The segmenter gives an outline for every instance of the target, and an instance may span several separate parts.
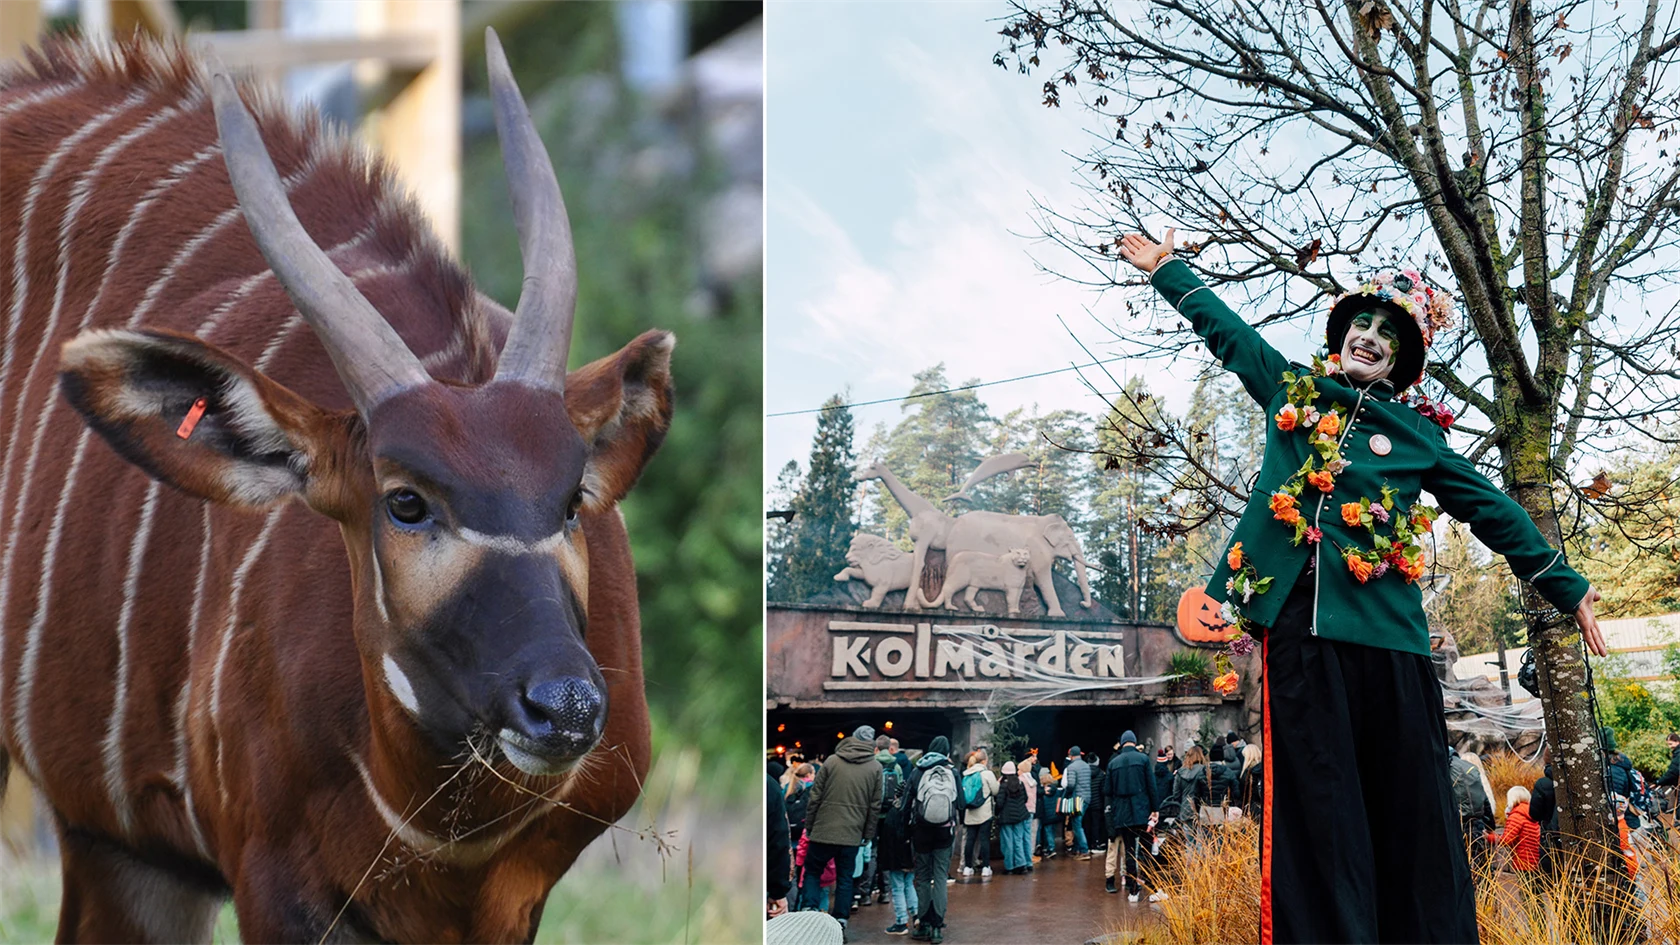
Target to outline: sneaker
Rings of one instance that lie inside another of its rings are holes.
[[[972,876],[974,873],[974,869],[969,866],[964,866],[961,870],[961,875],[965,877]]]
[[[885,929],[886,934],[893,935],[901,935],[905,934],[909,931],[908,927],[905,923],[899,922]]]
[[[919,924],[912,934],[912,939],[918,941],[928,941],[931,937],[931,929],[923,925]]]
[[[982,868],[980,875],[984,878],[993,876],[993,870],[988,865]]]
[[[1148,901],[1154,903],[1168,900],[1170,897],[1168,893],[1164,891],[1157,891],[1148,896]]]
[[[1105,881],[1105,889],[1107,893],[1113,894],[1118,892],[1115,882],[1114,877],[1107,877]]]
[[[946,881],[947,885],[953,885],[956,883],[956,879],[948,877]]]
[[[1137,903],[1140,899],[1140,893],[1128,893],[1128,901],[1132,903]]]

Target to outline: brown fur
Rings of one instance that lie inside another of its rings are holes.
[[[141,890],[178,889],[183,901],[231,890],[246,940],[318,939],[326,930],[393,940],[528,940],[549,889],[589,842],[633,804],[650,761],[634,568],[616,502],[633,484],[670,422],[669,336],[652,332],[568,378],[564,408],[591,447],[593,485],[576,545],[587,565],[588,648],[607,682],[610,712],[601,745],[568,777],[530,778],[498,766],[517,785],[438,754],[378,680],[367,513],[375,487],[364,429],[316,337],[301,324],[280,332],[295,313],[237,215],[189,256],[141,314],[142,298],[189,243],[234,202],[221,156],[191,162],[217,139],[200,71],[184,56],[136,42],[100,57],[60,40],[0,76],[0,108],[59,83],[76,88],[0,121],[0,320],[13,357],[0,379],[0,546],[11,548],[11,581],[0,593],[0,784],[7,755],[27,768],[77,844],[67,844],[64,939],[171,937],[124,913]],[[488,379],[505,330],[382,167],[321,129],[248,93],[281,176],[312,168],[291,195],[302,224],[325,250],[364,236],[333,259],[358,285],[438,379],[468,386]],[[298,453],[305,501],[252,512],[230,504],[228,459],[203,446],[233,428],[237,411],[217,398],[195,442],[174,436],[175,404],[150,416],[121,400],[135,363],[113,355],[66,361],[68,404],[58,393],[57,350],[86,329],[129,327],[155,334],[156,344],[251,388]],[[482,857],[416,851],[393,839],[361,784],[353,759],[363,759],[383,799],[431,837],[460,837],[462,849],[521,821],[535,789],[564,800]],[[114,703],[127,575],[138,575],[129,618],[119,804],[107,795],[102,749]],[[23,219],[38,169],[63,142],[138,90],[143,98],[63,154]],[[100,152],[172,104],[184,113],[120,151],[93,174]],[[232,627],[219,719],[210,719],[214,668],[225,628]],[[61,299],[59,231],[80,180],[89,194],[68,234]],[[44,618],[27,705],[21,678],[30,626]],[[140,560],[129,558],[148,497],[154,508]],[[177,165],[188,169],[144,208],[141,199]],[[71,406],[111,429],[90,436]],[[14,273],[13,251],[22,241],[26,292]],[[31,731],[34,759],[23,758],[18,720]],[[177,779],[177,741],[186,745],[185,779]],[[113,266],[120,231],[132,221],[134,230]],[[188,696],[185,730],[175,723],[181,697]]]

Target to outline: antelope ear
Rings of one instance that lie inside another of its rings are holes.
[[[565,380],[565,400],[570,418],[592,450],[585,472],[586,506],[592,510],[608,509],[631,490],[648,460],[663,442],[673,411],[670,357],[676,340],[672,333],[654,330],[643,333],[620,350],[570,373]]]
[[[344,420],[308,402],[221,349],[188,336],[162,332],[91,331],[71,339],[61,350],[60,387],[68,401],[116,452],[157,479],[199,498],[239,506],[264,506],[310,491],[312,468],[347,435]]]

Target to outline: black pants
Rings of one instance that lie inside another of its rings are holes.
[[[1274,626],[1264,634],[1263,672],[1265,790],[1262,844],[1261,943],[1477,943],[1474,893],[1451,791],[1441,691],[1428,657],[1312,637],[1312,576],[1309,572],[1292,590]]]
[[[812,911],[818,909],[821,899],[820,878],[829,861],[833,861],[836,867],[837,881],[830,908],[830,914],[843,922],[849,919],[853,886],[853,874],[859,847],[810,842],[807,847],[804,878],[801,884],[800,897],[802,909]]]
[[[979,824],[964,824],[965,838],[964,865],[977,870],[989,867],[990,851],[990,831],[992,821],[988,820]]]

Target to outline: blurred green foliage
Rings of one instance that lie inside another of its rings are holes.
[[[705,197],[716,189],[722,173],[696,144],[697,129],[649,114],[613,76],[616,42],[610,5],[559,4],[504,35],[509,56],[554,162],[567,203],[578,257],[580,292],[571,361],[574,367],[612,352],[649,327],[673,329],[678,339],[673,361],[677,409],[668,438],[623,506],[637,563],[649,700],[655,715],[656,742],[674,740],[755,764],[762,698],[761,351],[761,283],[757,273],[728,286],[701,285],[699,224]],[[469,142],[463,155],[462,254],[480,288],[510,308],[518,301],[521,267],[499,148],[492,134]],[[482,81],[483,61],[469,54],[465,73]],[[698,153],[695,161],[670,160],[683,153]],[[547,84],[532,76],[557,71]]]

